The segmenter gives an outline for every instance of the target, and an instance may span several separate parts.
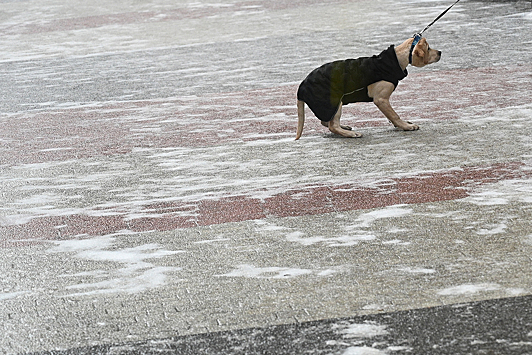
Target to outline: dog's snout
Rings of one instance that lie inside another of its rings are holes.
[[[442,53],[441,51],[438,51],[438,56],[441,57]]]

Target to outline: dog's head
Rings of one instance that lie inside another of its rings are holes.
[[[434,63],[439,61],[441,57],[441,51],[435,50],[436,49],[431,49],[426,39],[422,38],[416,45],[412,53],[412,65],[416,67],[423,67],[426,65]]]

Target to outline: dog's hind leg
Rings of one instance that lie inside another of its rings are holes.
[[[362,137],[362,134],[360,133],[355,132],[351,130],[351,127],[345,126],[340,125],[340,119],[342,112],[342,104],[340,104],[336,113],[332,120],[328,122],[328,126],[330,131],[333,133],[340,135],[344,137],[354,138],[358,138]]]
[[[345,130],[352,130],[352,127],[344,125],[340,125],[341,128]],[[329,122],[320,121],[322,125],[328,128],[329,126]]]
[[[305,102],[298,99],[297,103],[298,113],[298,123],[296,136],[295,140],[297,140],[301,137],[304,125],[305,117]]]

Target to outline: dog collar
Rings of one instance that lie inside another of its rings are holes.
[[[413,36],[414,39],[411,46],[409,54],[409,64],[412,64],[412,59],[413,53],[415,46],[419,43],[420,39],[421,41],[422,35],[417,33]]]

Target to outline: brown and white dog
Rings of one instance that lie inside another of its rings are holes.
[[[305,115],[305,103],[331,132],[346,137],[357,138],[363,136],[359,133],[352,131],[351,127],[340,125],[340,119],[342,112],[342,105],[355,102],[373,102],[395,127],[407,131],[419,130],[418,126],[401,119],[392,107],[389,100],[399,81],[408,75],[406,68],[410,64],[416,67],[422,67],[439,61],[441,57],[441,52],[430,48],[426,38],[409,38],[397,47],[391,46],[378,56],[358,58],[328,63],[316,69],[302,82],[298,91],[298,123],[296,140],[300,138],[303,130]],[[391,75],[392,79],[386,79]]]

